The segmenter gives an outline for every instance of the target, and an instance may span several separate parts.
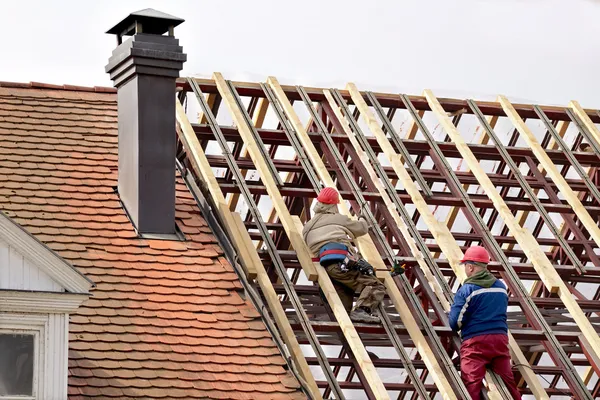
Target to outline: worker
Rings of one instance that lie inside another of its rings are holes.
[[[376,277],[372,266],[362,259],[354,247],[352,241],[356,238],[368,233],[368,224],[362,216],[357,220],[353,220],[346,216],[339,213],[338,206],[340,199],[339,194],[335,188],[327,187],[320,191],[314,211],[314,215],[303,228],[303,237],[310,250],[324,268],[330,277],[346,311],[350,313],[351,320],[355,322],[379,323],[381,319],[374,313],[385,295],[385,287]],[[360,292],[356,305],[352,307],[355,291]]]
[[[449,316],[450,327],[455,331],[461,331],[462,341],[460,352],[461,376],[469,393],[474,400],[482,399],[481,392],[487,367],[499,375],[506,385],[514,399],[521,399],[511,368],[511,362],[508,341],[507,310],[508,304],[508,295],[506,286],[486,269],[490,259],[488,251],[480,246],[473,246],[467,249],[461,262],[464,266],[467,277],[463,285],[456,294]]]

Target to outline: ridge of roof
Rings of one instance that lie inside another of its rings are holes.
[[[116,88],[99,86],[87,87],[89,86],[67,85],[69,84],[59,85],[32,81],[28,83],[20,82],[0,81],[0,87],[11,88],[36,89],[47,89],[56,90],[77,91],[89,92],[102,93],[117,93]]]

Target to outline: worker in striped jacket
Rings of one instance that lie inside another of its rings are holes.
[[[491,257],[486,249],[480,246],[474,246],[467,249],[461,262],[464,266],[467,277],[463,285],[457,292],[449,315],[450,325],[454,331],[461,331],[462,341],[460,353],[461,376],[469,393],[474,400],[480,400],[484,376],[488,367],[502,378],[514,399],[521,399],[511,368],[511,362],[508,344],[508,333],[507,318],[508,296],[506,286],[486,269]]]

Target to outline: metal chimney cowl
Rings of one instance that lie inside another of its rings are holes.
[[[117,90],[118,106],[118,191],[123,204],[139,234],[146,237],[176,238],[175,209],[176,111],[175,107],[176,79],[186,59],[178,40],[173,35],[174,27],[185,21],[152,9],[146,9],[130,15],[106,33],[116,34],[118,47],[113,51],[105,70],[109,74]],[[123,35],[133,35],[123,43]],[[163,36],[167,31],[169,36]]]

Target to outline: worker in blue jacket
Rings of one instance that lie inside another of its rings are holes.
[[[508,304],[508,295],[506,286],[486,269],[491,257],[486,249],[480,246],[474,246],[467,249],[461,262],[464,266],[467,277],[463,285],[456,294],[449,316],[450,327],[455,331],[461,331],[462,343],[460,351],[461,376],[469,393],[474,400],[482,399],[481,392],[487,367],[499,375],[506,385],[514,399],[521,399],[511,368],[511,362],[508,341],[507,310]]]

